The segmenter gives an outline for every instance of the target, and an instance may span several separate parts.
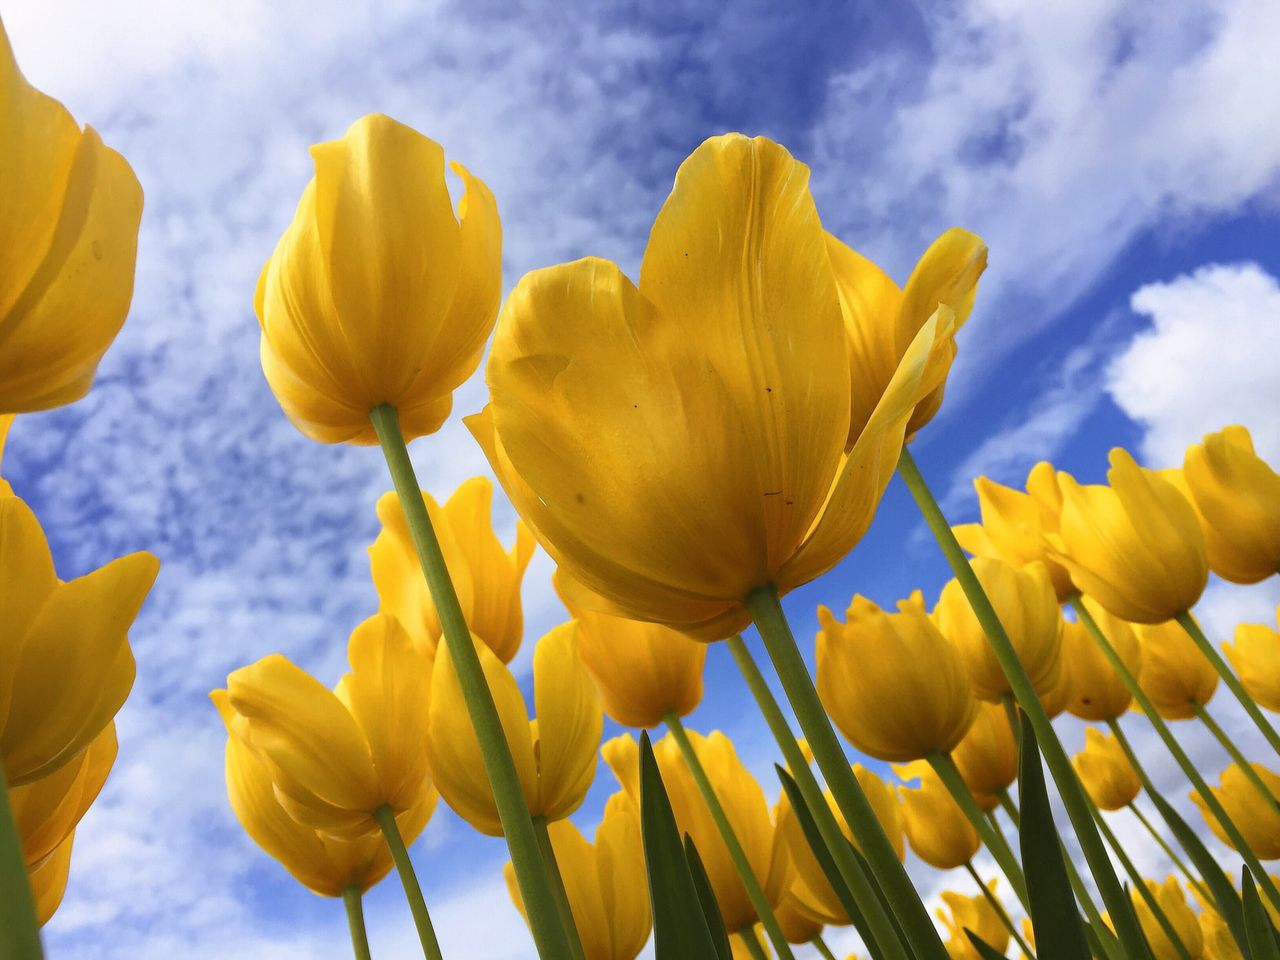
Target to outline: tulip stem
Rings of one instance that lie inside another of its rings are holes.
[[[1197,717],[1219,742],[1265,802],[1280,812],[1280,803],[1258,774],[1256,770],[1203,705],[1192,701],[1191,706]]]
[[[810,940],[810,944],[814,947],[823,958],[823,960],[837,960],[830,948],[826,943],[820,933]]]
[[[585,955],[563,879],[549,834],[546,816],[534,816],[533,823],[539,842],[543,858],[547,868],[548,880],[560,914],[562,923],[569,940],[569,945],[575,960],[585,960]]]
[[[971,861],[966,861],[964,865],[966,870],[981,892],[991,906],[1018,946],[1029,960],[1036,960],[1035,954],[1016,928],[1010,916],[999,899],[982,880]]]
[[[687,733],[680,717],[674,710],[667,710],[662,717],[676,742],[718,830],[749,899],[775,950],[780,957],[794,960],[794,956],[746,854]]]
[[[1280,736],[1235,675],[1215,646],[1208,640],[1196,620],[1187,611],[1177,615],[1175,619],[1191,637],[1196,645],[1212,665],[1232,693],[1258,728],[1274,751],[1280,756]]]
[[[563,928],[549,885],[532,821],[501,723],[424,501],[403,437],[396,408],[383,404],[371,410],[370,419],[376,431],[436,610],[478,741],[538,955],[545,960],[566,960],[571,957],[567,933]]]
[[[770,730],[822,836],[827,849],[861,913],[868,929],[858,928],[869,948],[874,943],[885,960],[910,960],[892,920],[845,837],[778,702],[741,636],[737,634],[728,640],[728,646]]]
[[[1011,797],[1007,789],[999,792],[998,799],[1001,807],[1009,817],[1014,828],[1020,830],[1020,813]]]
[[[374,810],[374,817],[381,828],[399,875],[418,932],[424,955],[429,960],[442,960],[441,950],[425,903],[421,888],[391,807],[385,804]]]
[[[367,937],[362,901],[362,893],[359,886],[352,885],[342,889],[342,897],[345,907],[355,960],[372,960]]]
[[[1212,902],[1212,896],[1201,880],[1192,873],[1185,863],[1159,833],[1154,826],[1142,812],[1134,801],[1127,806],[1130,811],[1146,829],[1164,853],[1185,877],[1190,885],[1205,898],[1206,902]]]
[[[1078,594],[1071,598],[1070,602],[1078,617],[1126,687],[1213,816],[1217,819],[1239,854],[1254,873],[1267,896],[1275,906],[1280,907],[1280,894],[1249,847],[1239,830],[1161,717],[1133,674],[1101,630]],[[1136,761],[1137,757],[1115,721],[1109,725],[1148,791],[1155,795],[1154,785]]]
[[[920,960],[947,958],[947,953],[921,899],[859,783],[836,736],[793,635],[773,584],[752,590],[745,600],[789,701],[833,797],[894,914],[910,948]]]
[[[1134,958],[1148,957],[1149,953],[1136,913],[1119,880],[1090,810],[1087,796],[1005,629],[908,449],[904,446],[899,457],[898,470],[941,549],[983,629],[1020,707],[1027,716],[1103,900],[1109,910],[1117,935],[1127,954]]]
[[[33,897],[20,838],[12,812],[4,769],[0,763],[0,957],[16,960],[40,960],[43,956]]]
[[[753,960],[768,960],[768,956],[753,927],[748,926],[740,929],[737,933]]]

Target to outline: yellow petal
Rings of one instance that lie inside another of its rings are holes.
[[[1274,711],[1280,710],[1280,633],[1263,625],[1255,624],[1241,624],[1236,627],[1234,644],[1224,643],[1223,648],[1247,693],[1266,709]]]
[[[31,884],[37,921],[41,927],[52,918],[63,898],[68,877],[74,836],[74,831],[46,858],[29,870],[29,879]]]
[[[638,813],[623,794],[614,794],[606,804],[604,816],[595,834],[596,876],[605,915],[608,919],[611,944],[610,957],[623,958],[638,956],[648,939],[653,925],[646,876],[643,868],[644,856]]]
[[[597,751],[603,728],[603,712],[589,677],[579,661],[576,650],[576,623],[572,621],[554,628],[540,640],[534,652],[535,705],[537,716],[537,755],[539,767],[539,805],[531,812],[556,820],[566,817],[582,803],[594,777]]]
[[[21,499],[11,496],[0,496],[0,618],[5,623],[6,645],[5,657],[0,658],[0,724],[7,715],[20,651],[32,624],[57,584],[57,580],[47,542],[34,514]]]

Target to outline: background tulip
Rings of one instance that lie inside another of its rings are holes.
[[[1221,804],[1227,815],[1238,828],[1249,848],[1259,860],[1280,859],[1280,814],[1275,805],[1265,800],[1239,767],[1233,764],[1222,773],[1219,787],[1210,788]],[[1198,793],[1193,793],[1191,797],[1209,826],[1222,842],[1230,846],[1234,845],[1215,816],[1209,810]],[[1280,776],[1254,762],[1253,767],[1273,797],[1280,796]]]
[[[1234,644],[1224,643],[1223,648],[1249,696],[1262,706],[1273,711],[1280,711],[1280,634],[1266,626],[1255,624],[1241,624],[1236,627]],[[1277,621],[1280,625],[1280,607],[1277,607]]]
[[[1063,662],[1071,676],[1071,695],[1066,709],[1073,715],[1085,720],[1100,722],[1116,719],[1129,709],[1132,697],[1123,680],[1112,666],[1083,623],[1072,621],[1064,623],[1062,647]],[[1084,598],[1084,602],[1105,637],[1132,674],[1140,677],[1142,669],[1142,648],[1131,625],[1112,615],[1090,598]]]
[[[1018,745],[1008,720],[1008,715],[1002,704],[980,702],[972,724],[967,733],[951,751],[951,757],[968,787],[984,811],[993,809],[999,804],[999,795],[1013,784],[1018,774]]]
[[[1162,884],[1152,880],[1145,881],[1161,909],[1189,954],[1195,960],[1203,955],[1204,942],[1199,923],[1187,902],[1177,878],[1170,875]],[[1161,926],[1151,908],[1136,890],[1131,895],[1134,907],[1153,954],[1155,960],[1178,960],[1181,955]]]
[[[967,960],[983,960],[981,956],[963,931],[970,930],[1001,954],[1007,949],[1010,937],[1008,929],[992,904],[984,894],[968,896],[952,891],[944,891],[941,896],[947,907],[947,911],[939,910],[937,914],[950,934],[948,949],[950,956]],[[997,882],[994,878],[988,885],[991,893],[995,894]]]
[[[1217,910],[1205,909],[1197,917],[1201,933],[1205,960],[1246,960],[1229,927]]]
[[[1207,705],[1218,686],[1219,676],[1192,639],[1178,623],[1171,621],[1157,625],[1135,624],[1135,631],[1141,644],[1142,671],[1139,677],[1139,684],[1163,718],[1169,720],[1185,719],[1195,716],[1194,704]]]
[[[939,870],[955,869],[969,862],[981,846],[978,834],[938,776],[926,761],[916,761],[906,766],[895,766],[895,772],[903,781],[920,780],[919,787],[895,787],[900,803],[907,842],[919,858]]]
[[[1073,758],[1073,765],[1094,804],[1103,810],[1114,811],[1128,806],[1141,791],[1141,782],[1117,739],[1090,726],[1085,731],[1087,747]]]

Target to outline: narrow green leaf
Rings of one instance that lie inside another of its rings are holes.
[[[719,960],[732,960],[732,950],[726,928],[708,876],[701,858],[691,837],[686,833],[684,837],[684,847],[690,873],[695,886],[704,917],[716,948]]]
[[[1280,946],[1277,945],[1276,932],[1258,894],[1253,877],[1246,865],[1242,869],[1243,913],[1250,953],[1253,960],[1280,960]]]
[[[1001,953],[988,944],[970,929],[965,928],[964,932],[973,946],[984,960],[1006,960],[1005,954]]]

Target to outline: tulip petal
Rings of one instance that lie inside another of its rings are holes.
[[[70,861],[74,837],[74,832],[67,836],[57,848],[42,861],[31,869],[28,874],[31,885],[37,922],[41,926],[45,925],[54,915],[64,896],[69,873]]]
[[[606,803],[605,812],[594,838],[596,860],[595,871],[604,913],[608,921],[611,943],[610,957],[637,956],[648,940],[652,926],[652,918],[644,868],[644,856],[639,819],[627,794],[615,794]]]
[[[0,661],[0,730],[8,711],[20,649],[32,624],[57,583],[51,555],[42,530],[33,512],[20,498],[4,495],[0,500],[0,616],[3,620],[7,637],[5,656]]]
[[[538,722],[539,804],[537,811],[551,820],[564,819],[580,805],[595,775],[596,753],[603,731],[603,712],[589,677],[583,668],[576,652],[576,622],[570,621],[553,629],[540,640],[534,652],[535,707]]]

